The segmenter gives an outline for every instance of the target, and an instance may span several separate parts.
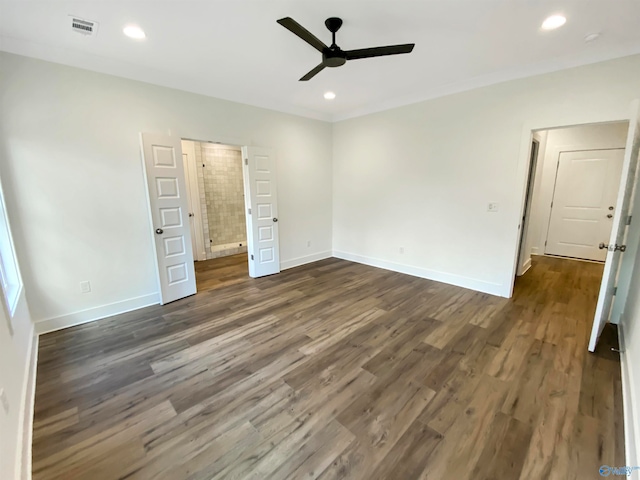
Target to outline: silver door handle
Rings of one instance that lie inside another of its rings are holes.
[[[608,218],[610,219],[614,217],[613,216],[612,214],[608,214],[607,217]]]
[[[614,252],[615,251],[625,252],[626,250],[626,245],[618,245],[616,244],[614,248]]]
[[[600,249],[608,249],[609,246],[608,245],[601,242],[598,247]]]
[[[159,235],[164,233],[163,230],[164,229],[158,228],[155,231],[155,233]]]
[[[278,218],[273,217],[275,218],[271,219],[274,221],[272,222],[278,222]]]

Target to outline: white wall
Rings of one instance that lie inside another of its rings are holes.
[[[505,296],[510,295],[517,251],[519,218],[523,204],[531,130],[587,123],[628,119],[631,101],[640,95],[640,56],[634,56],[495,85],[333,124],[333,143],[333,245],[334,255]],[[499,202],[499,212],[487,212],[488,202]]]
[[[6,196],[33,320],[54,319],[37,328],[53,328],[156,302],[157,290],[139,143],[139,131],[167,133],[185,138],[220,141],[232,144],[275,147],[278,157],[281,257],[283,268],[331,255],[331,126],[327,123],[142,83],[0,52],[0,137],[5,145],[0,165],[8,186]],[[81,295],[79,281],[90,280],[93,292]]]
[[[640,439],[640,368],[637,368],[640,364],[640,255],[636,254],[636,259],[623,256],[623,261],[633,262],[633,273],[630,284],[629,294],[621,323],[621,329],[623,333],[622,358],[622,368],[625,409],[625,430],[627,461],[627,465],[640,465],[637,444]],[[635,478],[640,478],[640,474],[635,471]],[[635,238],[636,244],[639,239]]]
[[[532,208],[531,223],[528,233],[529,248],[532,254],[544,254],[544,244],[547,237],[549,221],[551,211],[550,207],[553,196],[559,152],[566,151],[607,149],[618,148],[625,148],[628,128],[628,122],[593,125],[556,129],[547,131],[546,148],[540,153],[532,200]]]

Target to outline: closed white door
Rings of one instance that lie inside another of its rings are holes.
[[[563,152],[559,156],[555,187],[548,232],[545,253],[555,255],[600,261],[605,261],[606,252],[598,248],[599,244],[606,241],[610,236],[620,182],[624,153],[624,148],[613,150],[603,150]]]
[[[196,293],[195,275],[188,212],[188,203],[180,139],[166,135],[141,133],[141,145],[143,154],[150,212],[154,240],[161,304],[165,304]]]
[[[247,239],[249,271],[249,275],[254,278],[273,274],[280,272],[279,248],[279,233],[277,199],[276,164],[275,152],[271,149],[254,147],[242,147],[243,161],[245,199],[247,211],[246,219],[247,225]]]
[[[636,183],[636,175],[640,154],[640,100],[635,100],[632,105],[632,110],[620,181],[620,187],[616,203],[611,234],[605,249],[606,257],[603,275],[589,345],[589,350],[594,352],[601,333],[605,325],[609,320],[613,303],[626,300],[626,295],[621,300],[615,296],[621,257],[626,249],[626,242],[629,226],[631,198],[634,194]],[[637,223],[640,212],[633,212],[636,218],[631,220]]]

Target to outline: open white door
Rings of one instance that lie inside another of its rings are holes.
[[[607,250],[604,271],[595,314],[589,345],[589,351],[594,352],[601,333],[610,316],[611,308],[614,301],[615,289],[621,254],[625,248],[630,210],[631,199],[636,181],[640,147],[640,100],[635,100],[632,105],[632,114],[630,118],[629,129],[622,169],[619,192],[614,213],[612,229],[608,245],[603,245]]]
[[[247,225],[247,236],[249,275],[254,278],[274,274],[280,272],[278,215],[277,202],[276,161],[275,153],[272,149],[253,147],[242,147],[243,161],[245,200],[247,211],[246,219]]]
[[[196,293],[195,273],[188,215],[188,203],[180,139],[166,135],[141,133],[141,144],[144,162],[151,221],[155,240],[154,244],[157,263],[161,305]]]

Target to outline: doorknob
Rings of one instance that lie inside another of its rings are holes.
[[[608,209],[610,210],[614,210],[614,206],[609,206]]]
[[[155,231],[155,233],[159,235],[164,233],[163,230],[164,229],[158,228]]]
[[[607,245],[603,243],[600,243],[598,247],[600,249],[606,249],[610,251],[616,251],[625,252],[626,250],[626,245],[620,245],[616,244],[612,246],[611,245]]]
[[[612,214],[608,214],[607,217],[608,218],[610,219],[614,216]]]
[[[278,222],[278,219],[274,217],[273,220],[273,222]]]

